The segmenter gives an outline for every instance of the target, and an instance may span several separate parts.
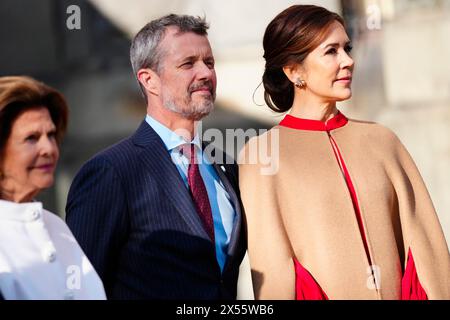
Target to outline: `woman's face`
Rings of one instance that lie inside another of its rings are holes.
[[[344,28],[339,22],[335,21],[330,28],[330,32],[327,38],[314,50],[307,56],[300,69],[302,79],[306,81],[308,93],[316,96],[326,102],[344,101],[350,98],[352,94],[351,87],[354,62],[350,55],[351,45],[349,38]]]
[[[41,190],[49,187],[53,184],[54,176],[54,172],[59,156],[59,152],[56,137],[56,128],[46,107],[38,107],[37,108],[29,109],[20,114],[13,123],[10,134],[5,147],[3,160],[1,164],[1,170],[3,177],[1,183],[2,196],[7,199],[18,202],[22,202],[31,201]]]

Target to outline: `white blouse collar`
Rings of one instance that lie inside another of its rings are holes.
[[[12,220],[25,221],[25,222],[30,221],[35,221],[42,218],[43,207],[41,202],[16,203],[10,201],[0,200],[0,219]]]

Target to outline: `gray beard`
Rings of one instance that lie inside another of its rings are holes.
[[[183,118],[191,120],[196,121],[200,120],[209,114],[214,108],[214,101],[206,101],[200,104],[191,104],[187,105],[189,106],[188,110],[181,110],[172,99],[164,99],[163,106],[168,110],[178,114],[182,116]]]

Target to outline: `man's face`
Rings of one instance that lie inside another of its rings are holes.
[[[162,57],[159,68],[158,73],[161,83],[160,98],[164,107],[183,116],[184,118],[196,121],[207,115],[213,110],[216,93],[216,75],[214,67],[215,62],[209,42],[206,36],[202,36],[191,32],[179,33],[177,28],[169,27],[166,31],[165,35],[159,47]]]

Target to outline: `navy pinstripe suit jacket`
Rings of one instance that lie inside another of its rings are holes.
[[[214,245],[203,228],[188,190],[161,139],[144,120],[134,135],[97,154],[84,165],[74,179],[69,192],[66,210],[66,222],[103,281],[108,298],[113,299],[235,299],[239,266],[246,249],[245,227],[238,187],[237,164],[225,165],[225,172],[215,167],[230,196],[236,212],[236,217],[228,249],[228,258],[222,274],[216,259]]]

